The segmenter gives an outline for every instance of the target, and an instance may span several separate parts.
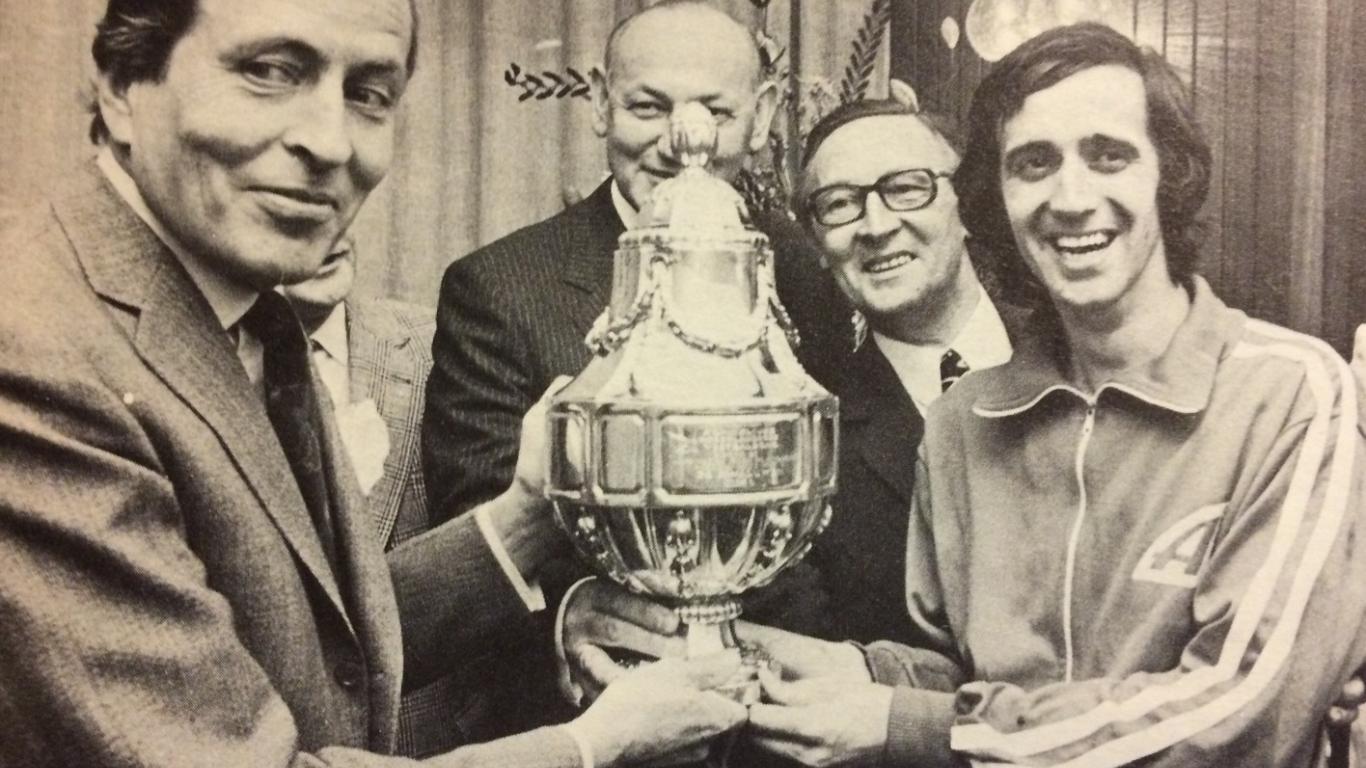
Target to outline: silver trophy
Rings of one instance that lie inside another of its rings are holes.
[[[598,358],[552,399],[548,413],[548,499],[578,551],[609,579],[674,606],[685,626],[689,657],[738,646],[732,621],[741,614],[740,594],[767,583],[804,554],[828,522],[836,478],[837,401],[800,368],[788,340],[796,335],[775,293],[772,255],[766,236],[749,226],[746,208],[737,191],[706,170],[718,138],[715,123],[707,109],[692,103],[677,110],[671,124],[672,149],[683,167],[678,175],[658,185],[637,226],[621,236],[615,256],[612,300],[586,338]],[[757,683],[742,680],[729,693],[743,700],[757,698]],[[748,649],[747,662],[756,667],[761,656]]]

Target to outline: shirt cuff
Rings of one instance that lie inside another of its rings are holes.
[[[518,569],[504,546],[493,525],[486,507],[480,506],[474,510],[476,523],[495,559],[529,611],[536,612],[546,609],[545,597],[538,583],[528,583]]]
[[[582,706],[584,691],[573,679],[570,670],[564,640],[564,630],[567,608],[575,592],[583,585],[595,579],[590,576],[582,578],[575,582],[566,590],[557,610],[553,632],[556,657],[559,689],[566,699],[577,706]]]

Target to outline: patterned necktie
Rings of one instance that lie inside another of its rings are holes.
[[[264,353],[264,387],[267,412],[329,559],[334,562],[333,536],[328,501],[329,496],[318,433],[321,422],[309,367],[310,344],[288,302],[276,292],[262,293],[240,324],[261,342]]]
[[[940,375],[942,391],[946,391],[964,375],[969,370],[969,366],[965,363],[957,352],[949,348],[941,357],[940,366]]]

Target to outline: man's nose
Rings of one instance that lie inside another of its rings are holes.
[[[1078,161],[1065,161],[1054,178],[1054,186],[1049,199],[1049,206],[1052,212],[1061,215],[1085,215],[1095,210],[1098,205],[1098,191],[1095,181],[1095,174],[1084,162]]]
[[[870,190],[865,197],[864,215],[859,221],[857,233],[863,238],[872,240],[882,238],[894,231],[898,228],[900,221],[896,213],[888,209],[875,190]]]
[[[342,85],[324,81],[317,84],[307,98],[299,99],[291,116],[292,121],[281,137],[286,146],[316,169],[334,167],[344,164],[353,156],[354,148],[348,125],[349,118],[348,107]]]

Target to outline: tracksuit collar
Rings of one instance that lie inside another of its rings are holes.
[[[1094,396],[1107,389],[1119,390],[1157,407],[1177,413],[1193,414],[1203,411],[1209,404],[1219,361],[1237,337],[1242,314],[1230,311],[1199,276],[1193,278],[1194,291],[1190,312],[1179,327],[1166,351],[1147,366],[1128,370],[1103,384]],[[1069,391],[1087,398],[1085,391],[1070,379],[1065,337],[1053,313],[1035,311],[1011,362],[986,372],[973,409],[979,416],[1000,417],[1028,411],[1054,391]]]

